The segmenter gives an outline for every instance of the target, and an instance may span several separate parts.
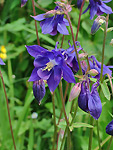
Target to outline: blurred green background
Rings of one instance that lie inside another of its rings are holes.
[[[54,127],[53,127],[51,94],[49,91],[48,87],[46,87],[46,94],[42,101],[40,107],[38,104],[33,95],[32,88],[32,83],[28,81],[30,75],[33,69],[33,59],[28,53],[24,45],[33,45],[37,44],[37,40],[36,36],[34,20],[29,15],[33,15],[32,2],[33,1],[29,0],[28,1],[25,6],[21,8],[21,0],[0,0],[0,50],[2,45],[4,45],[7,51],[7,58],[3,61],[7,64],[0,68],[2,72],[6,87],[7,95],[9,100],[9,104],[12,122],[17,149],[18,150],[51,150],[52,146]],[[85,13],[81,18],[80,30],[78,40],[83,48],[89,55],[95,55],[98,60],[101,61],[101,56],[103,37],[103,32],[101,29],[94,35],[90,34],[93,21],[89,19],[89,12]],[[0,150],[13,150],[13,145],[11,137],[7,112],[5,98],[3,93],[2,84],[0,90]],[[105,128],[108,123],[112,120],[113,106],[113,97],[109,102],[101,93],[101,99],[103,104],[103,108],[101,116],[99,120],[100,136],[102,142],[107,138],[109,139],[108,135],[105,132]],[[78,128],[74,129],[72,133],[72,141],[71,145],[73,150],[87,150],[88,144],[89,128]],[[59,33],[53,37],[49,35],[45,35],[41,33],[41,29],[38,21],[37,23],[38,29],[41,46],[50,50],[54,49],[56,42],[59,41],[58,47],[60,47],[62,37]],[[54,0],[35,0],[36,12],[37,15],[43,13],[47,11],[55,8]],[[110,42],[113,37],[113,31],[108,32],[106,41],[105,58],[104,63],[107,65],[113,65],[113,48],[110,44]],[[78,22],[79,12],[76,5],[77,1],[72,0],[73,8],[69,14],[72,22],[74,33],[76,35],[77,26]],[[58,88],[55,91],[56,96],[55,97],[56,114],[57,118],[59,117],[61,105],[61,100]],[[89,115],[85,113],[79,109],[76,118],[77,122],[82,122],[89,123]],[[71,34],[64,37],[64,41],[63,48],[69,48],[68,39],[72,45],[72,39]],[[93,142],[92,146],[94,150],[98,145],[96,126],[94,128]],[[109,27],[113,27],[113,14],[111,14],[109,18]],[[67,101],[66,104],[66,110],[68,114],[68,110],[71,104]],[[103,150],[106,150],[108,139],[103,146]],[[63,82],[63,90],[65,93],[66,84],[67,83]],[[37,118],[33,119],[33,112],[37,113]],[[107,4],[113,8],[113,1]],[[83,9],[84,11],[88,4],[88,3],[86,2]],[[113,145],[112,143],[111,150],[113,149]],[[66,99],[68,100],[69,94]],[[70,91],[68,89],[68,94]],[[66,149],[66,146],[63,148]]]

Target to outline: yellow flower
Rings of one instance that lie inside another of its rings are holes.
[[[5,46],[1,46],[1,52],[6,54],[6,50]]]
[[[0,58],[5,59],[7,58],[7,55],[3,53],[0,53]]]

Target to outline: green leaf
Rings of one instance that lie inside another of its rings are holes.
[[[104,83],[100,83],[104,96],[109,100],[110,100],[110,94],[109,89],[105,81],[102,82]]]
[[[41,6],[45,8],[46,7],[52,3],[54,1],[52,0],[45,0],[47,1],[43,0],[38,0],[38,2]]]
[[[71,132],[73,129],[73,128],[77,128],[84,127],[93,128],[93,126],[89,124],[84,123],[80,123],[76,122],[77,123],[73,123],[72,126],[69,127]]]
[[[89,77],[92,82],[96,82],[97,80],[97,79]]]
[[[111,32],[113,29],[113,27],[111,27],[107,29],[107,32]]]

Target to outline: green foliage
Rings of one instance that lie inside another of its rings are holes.
[[[35,99],[34,100],[32,89],[32,83],[28,82],[29,77],[33,68],[33,60],[28,54],[25,45],[32,45],[37,44],[37,39],[35,30],[34,21],[29,15],[33,15],[31,1],[29,0],[27,4],[22,8],[20,6],[21,1],[15,0],[2,0],[0,3],[0,46],[5,45],[7,52],[7,57],[4,61],[6,64],[6,66],[2,66],[1,70],[5,82],[6,90],[9,102],[12,124],[17,150],[48,150],[52,149],[53,135],[54,131],[52,114],[53,114],[51,95],[49,91],[47,84],[46,87],[46,94],[42,101],[40,107]],[[71,127],[70,125],[70,130],[73,130],[72,135],[72,143],[73,150],[85,150],[88,148],[89,128],[94,128],[94,133],[92,149],[94,149],[98,146],[97,137],[97,133],[94,121],[94,126],[89,125],[89,114],[82,111],[78,109],[77,115]],[[101,56],[103,37],[103,31],[100,29],[95,35],[91,35],[90,31],[93,21],[89,19],[89,13],[82,15],[79,35],[78,36],[78,41],[80,41],[81,45],[89,55],[94,54],[100,62]],[[13,150],[13,144],[10,130],[5,98],[2,85],[0,83],[0,150]],[[107,138],[107,134],[105,132],[105,128],[108,123],[112,119],[110,114],[113,108],[113,99],[105,80],[101,85],[103,93],[101,95],[101,99],[104,104],[101,117],[99,119],[100,133],[101,143]],[[62,39],[62,35],[58,34],[58,36],[52,37],[49,35],[45,35],[41,33],[41,29],[38,21],[37,24],[41,46],[50,50],[54,48],[57,41],[59,41],[59,49]],[[105,64],[109,64],[113,62],[113,47],[109,44],[113,36],[113,27],[108,29],[108,30],[106,43],[105,58]],[[38,0],[38,8],[36,8],[36,14],[45,13],[44,9],[50,10],[55,8],[54,0]],[[72,10],[69,14],[71,17],[74,35],[76,35],[78,19],[79,11],[76,7],[74,0],[72,2],[74,5]],[[58,123],[58,120],[62,106],[61,101],[61,97],[59,91],[59,87],[55,91],[55,103],[57,123]],[[75,104],[73,105],[73,109],[71,114],[69,114],[71,107],[72,102],[68,101],[69,96],[71,87],[69,86],[66,99],[66,112],[69,119],[69,124],[72,120]],[[72,45],[72,40],[71,35],[70,28],[68,28],[70,35],[64,37],[64,41],[63,48],[69,48],[68,42],[69,38]],[[59,129],[65,130],[66,124],[67,123],[63,120],[64,116],[62,114],[62,119],[57,127],[57,131],[59,132]],[[31,116],[33,112],[38,113],[38,118],[34,119]],[[61,133],[59,136],[59,142],[58,149],[60,149],[62,137]],[[67,83],[63,82],[63,92],[65,93]],[[111,26],[113,26],[113,16],[111,16],[109,21]],[[106,150],[109,138],[104,145],[102,150]],[[94,82],[96,82],[93,78],[89,78]],[[110,100],[111,95],[111,101],[106,101],[106,99]],[[112,142],[111,148],[113,148],[113,144]],[[85,4],[84,9],[85,9],[87,4]],[[113,1],[110,3],[113,4]]]

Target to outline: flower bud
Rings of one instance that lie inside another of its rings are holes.
[[[92,70],[89,70],[88,74],[90,74],[91,76],[95,76],[100,73],[95,69],[90,69]]]
[[[103,16],[99,16],[94,20],[91,30],[91,34],[95,34],[103,23],[105,22],[105,17]]]
[[[106,133],[113,136],[113,119],[106,127]]]
[[[81,61],[87,59],[85,58],[89,55],[86,53],[83,53],[79,54],[79,57]]]
[[[45,94],[45,85],[43,80],[38,80],[40,81],[34,81],[33,86],[33,93],[35,97],[39,104],[40,105],[41,104],[41,100],[42,100]]]
[[[70,95],[69,101],[71,101],[77,97],[80,93],[81,89],[81,83],[79,83],[75,84],[75,85],[72,89]]]

